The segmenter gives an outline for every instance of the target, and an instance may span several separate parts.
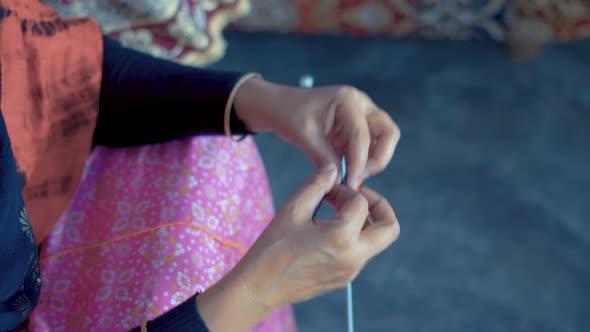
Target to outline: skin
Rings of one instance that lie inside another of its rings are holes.
[[[347,168],[351,187],[356,188],[359,182],[384,170],[391,160],[400,137],[400,130],[388,114],[375,105],[366,93],[349,86],[330,86],[311,89],[283,86],[255,78],[245,83],[238,91],[235,101],[235,108],[240,118],[255,132],[273,132],[282,139],[302,150],[318,169],[340,164],[340,156],[345,155],[347,160]]]
[[[359,192],[353,190],[366,178],[382,171],[390,162],[400,135],[399,129],[388,115],[377,107],[366,94],[352,87],[338,86],[307,89],[282,86],[256,78],[248,81],[238,91],[235,102],[236,113],[253,132],[271,132],[302,150],[320,170],[307,180],[278,211],[274,219],[239,264],[216,284],[196,298],[200,313],[211,331],[247,331],[275,310],[286,304],[301,302],[344,286],[354,279],[368,261],[391,245],[399,237],[400,228],[391,205],[385,198],[368,188],[362,186]],[[312,220],[313,210],[324,199],[333,206],[336,216],[334,220]],[[342,155],[346,156],[350,179],[347,187],[339,185],[338,165]]]

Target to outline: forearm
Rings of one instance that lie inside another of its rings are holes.
[[[207,332],[211,331],[218,332],[247,332],[271,312],[261,308],[254,300],[249,290],[241,280],[241,272],[238,266],[212,287],[200,295],[191,297],[177,307],[147,323],[147,332]],[[141,328],[137,327],[129,332],[140,332]]]
[[[160,143],[197,134],[220,134],[224,132],[224,111],[230,94],[236,83],[243,75],[242,73],[213,71],[185,66],[169,61],[160,59],[122,47],[119,43],[104,37],[104,58],[99,111],[97,126],[95,131],[94,144],[115,147]],[[231,112],[231,131],[238,134],[248,132],[245,125],[239,118],[236,112]]]

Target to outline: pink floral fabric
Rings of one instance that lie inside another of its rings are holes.
[[[152,319],[176,306],[196,292],[202,292],[215,283],[237,263],[273,217],[273,205],[264,167],[252,138],[236,143],[224,137],[208,136],[131,149],[96,148],[89,159],[83,179],[69,209],[44,243],[41,255],[41,273],[44,280],[40,302],[31,319],[29,331],[125,331],[140,324],[143,319]],[[282,331],[296,331],[292,309],[286,306],[252,329],[259,332]]]

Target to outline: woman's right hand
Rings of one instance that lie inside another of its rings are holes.
[[[245,331],[281,306],[306,300],[344,286],[355,278],[369,259],[380,253],[395,241],[399,234],[399,226],[393,211],[387,200],[370,189],[364,188],[358,193],[346,186],[336,185],[337,171],[335,167],[313,175],[279,210],[274,219],[246,255],[230,273],[209,290],[197,297],[200,312],[211,331]],[[324,198],[335,208],[335,220],[312,220],[312,215],[316,207]],[[365,224],[370,215],[372,222]],[[234,319],[241,324],[231,324]]]

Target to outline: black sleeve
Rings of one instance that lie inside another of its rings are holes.
[[[103,77],[101,87],[99,112],[94,137],[93,145],[105,145],[111,147],[121,147],[160,143],[196,134],[220,134],[224,132],[223,124],[224,112],[228,98],[238,80],[242,77],[244,73],[215,71],[185,66],[174,62],[156,58],[124,47],[114,40],[104,37]],[[248,133],[245,125],[237,116],[235,111],[231,111],[231,133]]]
[[[195,295],[173,309],[151,321],[147,325],[147,332],[209,332],[209,330],[199,314],[196,301],[196,295]],[[136,327],[129,332],[140,332],[140,327]]]

